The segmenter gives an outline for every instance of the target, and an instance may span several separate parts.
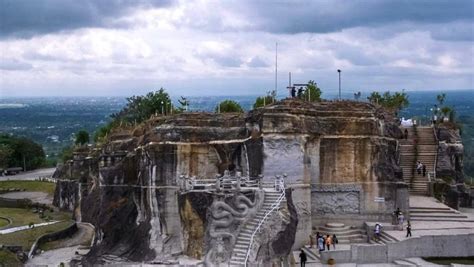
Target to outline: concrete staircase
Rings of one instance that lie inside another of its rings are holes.
[[[383,231],[382,231],[380,236],[380,240],[371,239],[369,242],[371,244],[385,244],[389,243],[398,242],[398,240],[390,235]]]
[[[416,143],[416,147],[419,153],[415,153],[415,132],[413,127],[408,127],[408,140],[404,139],[400,141],[400,165],[403,171],[404,181],[410,185],[410,194],[425,195],[428,193],[428,173],[436,171],[434,166],[436,159],[438,145],[432,127],[417,127],[418,140]],[[426,166],[426,174],[423,178],[423,175],[416,172],[416,161],[419,161]]]
[[[331,237],[334,233],[338,240],[338,244],[364,243],[368,242],[367,241],[367,235],[366,231],[361,228],[356,228],[351,226],[347,226],[341,223],[327,223],[326,225],[321,227],[317,227],[316,229],[320,234],[325,236],[329,234]],[[315,243],[316,245],[316,240]]]
[[[463,214],[458,211],[445,206],[446,207],[410,207],[410,213],[411,221],[441,221],[439,222],[447,221],[464,222],[469,221],[467,216]]]
[[[230,261],[230,265],[235,266],[239,266],[244,265],[245,260],[248,249],[251,241],[251,237],[260,222],[264,217],[267,212],[271,210],[271,208],[280,196],[281,192],[266,190],[265,192],[263,205],[254,217],[246,222],[241,229],[237,237],[237,240],[233,250],[232,256]],[[284,214],[283,220],[289,220],[288,214]],[[286,204],[286,200],[284,200],[280,203],[280,207],[281,206]]]

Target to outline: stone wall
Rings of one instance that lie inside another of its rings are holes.
[[[321,252],[321,261],[326,262],[331,258],[335,260],[335,263],[355,263],[359,264],[370,263],[390,263],[396,260],[414,257],[470,257],[474,256],[474,233],[462,235],[442,235],[415,237],[404,240],[399,242],[391,243],[384,245],[371,245],[367,244],[351,245],[351,250],[327,251]]]

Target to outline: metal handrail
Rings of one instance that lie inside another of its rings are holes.
[[[435,139],[436,145],[437,146],[436,151],[434,163],[433,174],[434,172],[433,178],[435,181],[436,177],[436,170],[438,154],[439,144],[439,142],[435,127],[434,125],[433,127],[433,131]]]
[[[251,236],[246,255],[244,263],[245,266],[247,266],[248,259],[250,254],[251,247],[253,243],[255,235],[260,229],[263,224],[267,218],[276,208],[280,206],[281,202],[285,197],[285,193],[284,182],[282,181],[275,181],[275,186],[278,182],[279,189],[283,190],[279,197],[271,207],[271,208],[260,221],[257,227],[254,231]]]

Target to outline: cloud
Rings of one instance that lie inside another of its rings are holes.
[[[158,1],[148,0],[103,0],[99,1],[93,0],[36,0],[32,1],[28,0],[0,0],[0,15],[1,19],[0,38],[29,38],[38,35],[63,31],[78,29],[88,27],[112,27],[120,26],[118,18],[130,13],[139,8],[158,7],[163,7],[171,5],[171,0],[164,0]]]
[[[270,65],[258,56],[254,56],[256,57],[252,57],[247,64],[248,67],[255,68],[262,68],[267,67]]]
[[[13,71],[21,71],[30,70],[34,67],[32,65],[26,62],[19,61],[14,59],[3,59],[3,57],[0,61],[0,70]]]
[[[355,27],[372,27],[400,22],[410,22],[422,24],[429,23],[443,23],[465,19],[463,20],[474,21],[474,2],[470,0],[453,1],[449,0],[421,0],[417,1],[407,0],[358,0],[348,1],[342,0],[328,1],[324,0],[308,1],[247,1],[243,4],[239,5],[241,13],[248,14],[248,18],[255,18],[255,30],[279,33],[300,33],[304,32],[315,33],[327,33]]]

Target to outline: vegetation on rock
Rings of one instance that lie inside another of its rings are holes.
[[[256,108],[264,107],[265,106],[273,103],[276,102],[276,92],[274,91],[269,91],[266,96],[257,97],[253,106],[254,110]]]
[[[315,80],[310,80],[302,96],[303,98],[304,99],[311,102],[317,102],[321,101],[321,97],[322,91],[321,93],[320,87],[319,89],[314,81]]]
[[[80,130],[76,135],[75,144],[77,145],[81,145],[88,144],[89,142],[89,133],[85,130]]]
[[[390,111],[394,112],[396,114],[402,109],[408,106],[409,104],[408,96],[404,91],[400,92],[396,92],[392,94],[388,91],[387,91],[382,94],[379,94],[381,93],[375,91],[371,93],[369,97],[366,98],[373,104],[376,104],[381,106],[385,108]]]
[[[240,105],[240,104],[235,101],[231,100],[224,100],[217,105],[215,109],[215,112],[226,113],[238,112],[239,113],[243,112],[243,108]]]

